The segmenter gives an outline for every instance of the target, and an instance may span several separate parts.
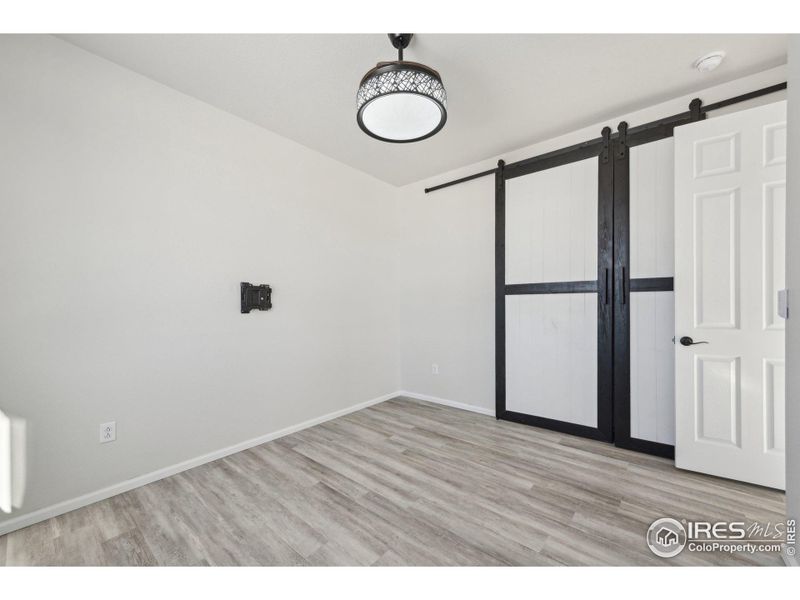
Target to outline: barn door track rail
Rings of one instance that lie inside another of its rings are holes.
[[[780,83],[704,106],[698,97],[690,102],[688,111],[627,129],[625,144],[628,148],[670,136],[675,127],[704,119],[707,113],[729,106],[787,89],[787,82]],[[526,159],[504,165],[505,175],[507,179],[532,173],[557,166],[564,156],[585,153],[587,158],[598,155],[601,147],[608,143],[603,136],[588,141]],[[428,193],[498,173],[498,167],[487,170],[427,188],[423,191]],[[614,140],[619,138],[620,132],[611,135]]]

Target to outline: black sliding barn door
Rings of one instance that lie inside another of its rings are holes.
[[[668,457],[674,456],[674,333],[672,245],[673,234],[671,138],[674,127],[705,117],[695,102],[690,111],[667,121],[629,130],[623,121],[614,135],[605,127],[601,138],[509,165],[500,164],[496,176],[496,418],[508,420],[615,443],[620,447]],[[575,227],[595,246],[591,277],[576,277],[575,266],[560,268],[551,265],[564,263],[562,254],[580,246]],[[592,204],[574,204],[574,179],[591,172],[594,178],[593,189],[581,188],[584,199],[591,193]],[[581,229],[581,210],[591,210],[595,229]],[[590,331],[587,313],[593,313]],[[594,347],[590,356],[585,341]]]
[[[609,128],[605,129],[601,140],[506,166],[500,163],[496,178],[496,366],[497,370],[496,417],[600,440],[613,441],[613,165]]]
[[[613,317],[614,335],[613,369],[614,411],[614,441],[617,446],[670,458],[674,457],[675,430],[674,347],[674,150],[672,138],[674,127],[704,118],[697,102],[692,102],[692,109],[681,118],[657,127],[628,129],[627,122],[620,123],[613,142],[614,165],[614,255],[616,294]]]

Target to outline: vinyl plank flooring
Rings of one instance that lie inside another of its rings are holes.
[[[664,516],[690,519],[776,522],[784,519],[784,494],[776,491],[675,469],[671,461],[623,450],[610,445],[415,400],[396,398],[0,537],[0,565],[449,565],[779,565],[778,554],[686,553],[670,559],[654,557],[643,539],[651,521]]]
[[[369,566],[369,564],[364,564],[359,562],[359,558],[352,554],[345,548],[332,541],[328,541],[311,555],[308,560],[310,566]]]
[[[379,560],[375,562],[372,566],[396,567],[399,566],[407,566],[408,563],[404,560],[397,554],[390,550],[382,555]]]
[[[491,565],[496,566],[510,563],[485,551],[480,545],[476,546],[454,533],[445,523],[419,517],[406,507],[402,507],[385,501],[381,496],[370,495],[357,501],[361,506],[368,509],[370,515],[374,516],[373,523],[382,536],[394,536],[406,542],[412,542],[422,545],[434,560],[432,564],[447,565]],[[386,530],[387,524],[392,529]]]
[[[369,489],[349,478],[337,472],[330,469],[306,456],[282,446],[279,441],[268,446],[274,455],[277,467],[275,468],[294,477],[303,478],[311,485],[318,483],[323,483],[330,487],[351,498],[357,498],[369,492]]]
[[[292,479],[279,472],[265,469],[261,476],[266,483],[261,490],[263,497],[268,499],[269,503],[265,509],[277,505],[303,521],[323,536],[325,540],[333,540],[360,564],[370,564],[387,550],[384,541],[367,531],[364,522],[351,506],[338,506],[331,503],[328,492],[331,488],[322,482],[310,487],[299,487]]]
[[[30,565],[34,566],[55,564],[61,557],[57,529],[54,525],[55,519],[49,519],[4,536],[6,539],[6,565],[13,566],[19,566]]]
[[[103,547],[104,542],[100,528],[90,525],[71,530],[68,534],[59,536],[56,540],[57,553],[52,559],[51,565],[78,566],[104,566],[109,564],[108,557]]]
[[[107,564],[118,566],[154,566],[158,564],[149,547],[141,534],[136,528],[127,532],[121,534],[102,543],[102,548]]]

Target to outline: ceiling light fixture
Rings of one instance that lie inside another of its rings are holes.
[[[357,94],[357,121],[361,129],[372,137],[386,142],[403,143],[419,141],[432,136],[442,129],[447,119],[446,92],[438,72],[422,64],[403,60],[403,51],[409,44],[414,34],[388,34],[392,44],[398,51],[398,61],[380,62],[362,78]]]
[[[722,62],[726,55],[725,51],[714,51],[699,58],[695,61],[694,66],[699,72],[703,73],[712,71],[718,67]]]

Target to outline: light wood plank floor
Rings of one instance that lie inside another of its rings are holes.
[[[0,564],[21,565],[519,565],[782,564],[777,554],[754,556],[683,553],[674,559],[657,559],[643,541],[649,523],[662,515],[688,519],[781,521],[784,517],[783,493],[677,470],[668,461],[619,449],[612,446],[409,399],[395,399],[0,537]]]

